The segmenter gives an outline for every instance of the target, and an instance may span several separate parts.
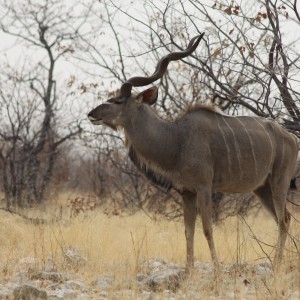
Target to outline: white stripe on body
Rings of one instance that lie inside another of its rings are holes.
[[[243,177],[243,171],[241,163],[241,152],[235,136],[235,134],[233,130],[226,120],[222,114],[222,118],[225,123],[232,134],[234,141],[235,151],[236,149],[238,163],[240,171],[240,179],[244,178]]]
[[[236,118],[240,123],[244,129],[244,130],[246,133],[249,139],[250,144],[251,148],[251,152],[253,157],[255,172],[256,175],[258,175],[257,164],[256,156],[254,150],[254,146],[252,138],[248,130],[243,122],[237,117]]]
[[[253,117],[251,118],[256,121],[263,129],[267,136],[270,142],[270,143],[272,154],[270,157],[270,160],[268,169],[270,170],[271,165],[272,163],[272,159],[274,155],[274,149],[273,145],[272,140],[268,132],[264,126],[259,122],[257,118]]]
[[[219,123],[219,119],[218,121],[219,115],[216,114],[216,117],[218,128],[220,131],[222,135],[226,148],[227,154],[227,158],[229,169],[229,174],[228,174],[231,181],[232,177],[232,163],[230,153],[230,149],[228,143],[227,143],[225,135],[223,130]]]

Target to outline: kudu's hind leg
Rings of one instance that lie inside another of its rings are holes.
[[[275,211],[276,211],[278,227],[278,238],[277,242],[275,255],[274,260],[274,265],[277,269],[279,267],[283,257],[283,253],[285,244],[287,237],[290,224],[291,215],[290,214],[286,207],[287,188],[288,184],[274,184],[272,188],[273,192],[273,198]]]
[[[278,238],[274,260],[274,265],[277,269],[280,265],[283,257],[284,248],[286,241],[290,225],[291,215],[287,209],[288,208],[284,207],[283,212],[280,216],[280,218],[278,222]]]
[[[197,191],[197,205],[200,209],[201,217],[202,219],[203,231],[208,243],[212,260],[216,268],[219,269],[219,263],[218,258],[216,252],[213,236],[212,219],[213,216],[212,211],[212,204],[211,191],[210,187],[205,186],[201,186],[203,187]]]
[[[197,215],[196,198],[196,194],[192,193],[187,193],[184,195],[182,195],[183,202],[184,222],[185,227],[186,247],[186,253],[187,257],[186,264],[188,270],[192,268],[194,264],[194,238],[195,224]]]
[[[283,256],[284,247],[286,240],[288,232],[290,221],[290,214],[286,208],[287,185],[281,180],[276,182],[269,177],[264,186],[260,187],[254,192],[260,199],[262,203],[273,216],[278,226],[278,239],[276,247],[275,257],[273,262],[275,267],[279,266]]]
[[[278,222],[277,217],[274,205],[273,197],[271,187],[267,180],[267,182],[264,185],[260,187],[256,190],[254,192],[259,198],[264,207],[268,210],[276,222],[277,224]]]

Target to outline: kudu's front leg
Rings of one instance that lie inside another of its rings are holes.
[[[194,239],[195,223],[197,215],[196,200],[196,194],[195,194],[189,193],[191,194],[182,195],[183,202],[184,222],[185,227],[186,247],[186,256],[187,254],[186,266],[188,271],[193,267],[194,263]]]
[[[218,259],[216,252],[213,236],[212,219],[213,216],[212,211],[212,205],[211,188],[208,186],[203,186],[205,185],[201,186],[197,191],[197,196],[196,205],[200,210],[202,220],[203,230],[205,236],[207,240],[209,247],[212,260],[216,269],[219,271],[220,267]]]

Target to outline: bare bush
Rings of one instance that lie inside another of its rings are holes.
[[[76,217],[81,213],[83,214],[89,211],[94,211],[98,205],[96,196],[91,194],[88,194],[90,195],[72,197],[67,200],[67,207],[69,207],[71,212],[70,216],[71,218]]]
[[[76,8],[54,1],[39,2],[23,1],[22,5],[16,2],[3,1],[0,6],[2,15],[0,23],[1,33],[12,38],[24,53],[21,63],[10,65],[9,54],[3,57],[0,75],[1,80],[0,105],[1,103],[0,158],[1,180],[7,208],[12,209],[17,206],[24,206],[42,202],[45,198],[45,191],[52,176],[54,164],[59,154],[60,145],[76,136],[81,131],[80,122],[69,122],[62,131],[58,116],[61,105],[59,101],[62,94],[61,86],[57,81],[57,75],[56,71],[58,63],[64,57],[76,51],[73,45],[83,25],[82,21],[88,16],[83,13],[79,16],[76,12]]]

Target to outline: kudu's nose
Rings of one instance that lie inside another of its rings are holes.
[[[98,120],[94,117],[93,116],[93,110],[89,112],[88,115],[87,114],[89,120],[91,121],[95,121]]]
[[[88,119],[91,121],[96,121],[97,119],[93,117],[88,115]]]

